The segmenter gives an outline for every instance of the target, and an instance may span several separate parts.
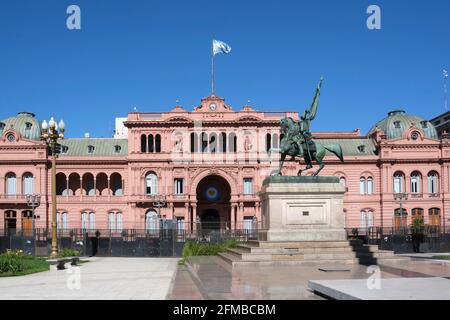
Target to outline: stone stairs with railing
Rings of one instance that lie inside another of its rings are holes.
[[[375,245],[364,245],[360,240],[351,240],[349,241],[330,241],[308,242],[278,242],[256,241],[249,241],[243,244],[238,244],[236,248],[231,248],[224,252],[219,254],[220,258],[233,266],[295,265],[339,263],[340,264],[356,264],[371,265],[383,262],[387,260],[392,261],[397,261],[404,260],[406,258],[395,256],[393,251],[381,250]]]

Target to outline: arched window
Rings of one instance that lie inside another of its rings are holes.
[[[428,174],[428,191],[430,194],[434,194],[439,192],[438,183],[438,174],[434,171],[433,171]]]
[[[236,134],[233,132],[228,135],[228,152],[236,152],[237,148],[236,144],[237,140]]]
[[[17,179],[15,174],[13,173],[7,173],[5,182],[6,180],[5,186],[7,196],[8,195],[16,195],[17,193]]]
[[[208,152],[208,136],[204,131],[201,135],[201,151],[204,152]]]
[[[346,178],[342,176],[339,178],[339,180],[340,184],[345,187],[346,187]]]
[[[82,180],[83,185],[82,186],[85,192],[85,195],[90,196],[95,196],[94,181],[94,177],[91,173],[87,173],[83,175]]]
[[[87,230],[93,231],[95,228],[96,219],[95,212],[85,211],[83,211],[82,214],[82,229]]]
[[[429,211],[429,224],[433,226],[440,226],[441,222],[441,209],[439,208],[430,208]]]
[[[271,135],[272,134],[268,133],[266,135],[266,152],[270,152],[269,151],[271,148]]]
[[[190,145],[191,153],[198,152],[198,137],[197,133],[191,133],[190,136]]]
[[[110,182],[111,192],[113,196],[123,196],[123,184],[121,175],[117,173],[113,173],[110,178]]]
[[[108,224],[110,232],[121,232],[123,229],[122,213],[120,212],[109,212],[108,215]]]
[[[148,137],[148,152],[153,153],[154,151],[154,138],[152,134],[149,134]]]
[[[225,153],[226,153],[227,149],[227,138],[226,133],[222,132],[220,135],[220,144],[219,148],[220,152]]]
[[[145,228],[146,232],[154,232],[158,230],[159,228],[159,219],[157,213],[153,209],[146,211],[145,220]]]
[[[361,194],[365,194],[366,192],[366,179],[364,177],[360,177],[359,184],[359,193]]]
[[[424,220],[424,210],[421,208],[415,208],[411,210],[412,216],[412,221],[418,220],[423,222]]]
[[[108,177],[105,172],[104,174],[102,171],[102,173],[98,173],[95,179],[95,190],[94,194],[101,196],[106,196],[110,195],[109,184],[111,184],[111,180],[109,183],[108,181]]]
[[[360,213],[360,228],[366,229],[374,226],[374,215],[372,210],[366,211],[367,210],[362,210]]]
[[[142,153],[146,153],[147,151],[147,139],[146,135],[142,134],[144,135],[141,135],[141,151]]]
[[[407,227],[407,211],[404,207],[401,211],[400,208],[398,208],[394,210],[394,227],[397,228],[403,228]]]
[[[418,172],[413,172],[411,175],[411,193],[420,193],[421,191],[421,174]]]
[[[155,152],[160,153],[161,151],[161,137],[158,133],[155,137]]]
[[[276,133],[272,135],[272,148],[279,148],[279,138],[278,133],[277,135]]]
[[[146,184],[146,194],[154,195],[157,194],[157,186],[158,182],[157,179],[157,175],[153,172],[149,172],[146,176],[146,180],[145,178]]]
[[[373,194],[374,188],[373,179],[372,177],[368,177],[367,180],[367,194]]]
[[[33,194],[34,190],[34,178],[32,174],[30,173],[25,173],[23,176],[23,193],[24,195],[28,195]]]
[[[66,196],[69,195],[68,190],[68,183],[67,178],[65,174],[60,172],[61,173],[57,173],[56,178],[56,194],[61,196],[62,195]]]
[[[57,214],[57,229],[60,230],[66,230],[69,228],[68,223],[68,213],[64,211],[58,211]]]
[[[403,173],[399,172],[396,172],[394,175],[394,183],[393,187],[394,193],[403,193],[404,191],[404,177]]]
[[[209,143],[209,151],[213,153],[217,152],[216,151],[217,145],[217,135],[216,133],[212,133],[210,134]]]

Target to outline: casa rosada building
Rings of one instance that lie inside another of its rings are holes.
[[[190,231],[210,223],[211,228],[234,229],[253,228],[255,221],[264,223],[258,192],[264,179],[278,166],[278,153],[269,154],[268,150],[280,146],[280,118],[287,116],[298,120],[298,112],[260,112],[247,105],[235,112],[221,97],[210,96],[201,100],[201,105],[188,112],[179,105],[168,112],[157,113],[131,112],[126,119],[117,121],[115,137],[109,138],[72,138],[61,140],[62,151],[57,160],[57,175],[56,179],[58,222],[59,229],[88,229],[93,230],[150,229],[159,228],[159,217],[177,222],[178,227]],[[323,144],[341,143],[344,153],[344,164],[332,154],[326,156],[326,166],[321,175],[337,176],[348,189],[343,202],[347,228],[374,226],[386,227],[410,225],[414,218],[422,218],[426,224],[445,226],[450,205],[450,141],[445,133],[440,139],[432,123],[399,110],[390,112],[388,116],[374,125],[367,135],[362,135],[358,129],[352,132],[316,132],[313,137]],[[23,112],[0,122],[0,229],[29,229],[33,227],[32,212],[27,200],[26,194],[40,194],[40,202],[35,211],[35,228],[51,228],[51,160],[47,153],[45,142],[41,141],[41,124],[32,113]],[[283,175],[295,175],[306,164],[292,161],[286,163]]]

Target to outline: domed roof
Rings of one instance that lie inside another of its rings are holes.
[[[388,139],[394,139],[403,137],[404,132],[410,128],[413,124],[424,132],[425,138],[438,139],[438,135],[436,130],[434,126],[428,121],[420,117],[413,115],[406,114],[405,110],[394,110],[389,112],[387,117],[376,123],[374,127],[372,127],[368,134],[370,135],[372,133],[378,128],[382,130],[386,134]]]
[[[21,133],[24,138],[32,140],[40,140],[41,133],[40,122],[36,119],[34,114],[29,112],[19,112],[16,116],[5,119],[0,121],[0,135],[2,135],[4,131],[11,129],[15,130]]]

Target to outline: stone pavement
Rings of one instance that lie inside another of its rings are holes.
[[[0,278],[0,300],[9,300],[24,299],[28,300],[53,299],[61,300],[66,299],[99,299],[104,300],[127,299],[136,299],[141,300],[145,299],[158,300],[166,299],[168,293],[177,268],[177,258],[97,258],[90,258],[90,262],[83,264],[79,267],[59,271],[55,270],[18,277]]]
[[[450,280],[445,278],[433,277],[425,278],[399,278],[381,279],[379,283],[379,287],[375,287],[371,282],[372,289],[368,287],[366,279],[358,280],[354,279],[348,280],[328,280],[310,281],[309,287],[315,291],[325,296],[338,300],[450,300]]]
[[[351,271],[323,272],[318,269],[322,267],[330,267],[330,265],[279,266],[275,267],[266,266],[262,267],[246,267],[232,268],[217,257],[192,257],[189,264],[183,271],[184,281],[175,281],[169,299],[186,299],[190,294],[195,294],[196,299],[228,299],[232,300],[245,299],[251,300],[280,299],[300,300],[307,299],[324,299],[313,292],[308,286],[310,280],[361,279],[365,283],[372,274],[365,265],[346,265]],[[382,279],[407,278],[405,283],[414,278],[428,278],[439,277],[444,287],[447,280],[450,276],[450,262],[420,259],[413,259],[409,261],[386,262],[379,266]],[[189,280],[187,273],[191,275]]]

